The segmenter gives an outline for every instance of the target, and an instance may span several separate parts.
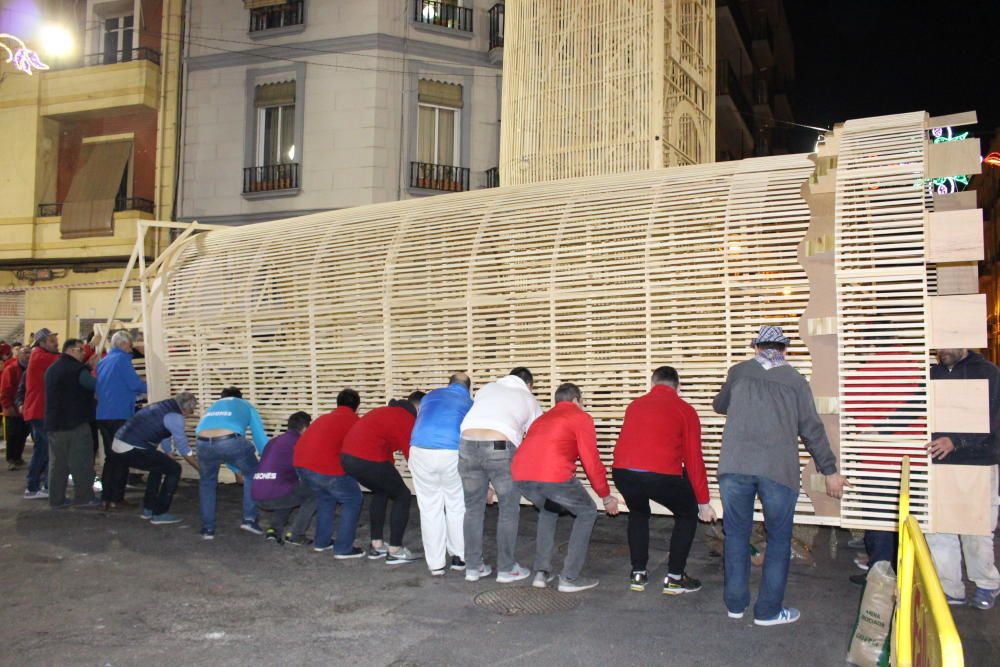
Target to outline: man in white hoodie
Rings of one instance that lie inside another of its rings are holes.
[[[473,405],[461,423],[461,438],[459,446],[459,472],[462,478],[466,509],[463,528],[465,545],[466,581],[476,581],[492,572],[491,568],[483,563],[483,528],[488,489],[491,483],[499,501],[499,516],[497,528],[497,582],[509,583],[527,578],[532,571],[521,566],[514,560],[520,508],[520,493],[511,476],[510,466],[516,449],[532,422],[543,413],[532,392],[533,376],[527,368],[517,367],[506,376],[481,388],[477,393]]]

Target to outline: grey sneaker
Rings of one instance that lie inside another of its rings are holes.
[[[582,577],[578,577],[573,580],[568,580],[561,576],[559,576],[558,591],[568,593],[577,592],[593,588],[599,584],[599,580]]]
[[[164,525],[180,523],[182,520],[181,518],[169,513],[162,513],[164,514],[154,515],[150,520],[151,525]]]
[[[369,544],[366,554],[368,559],[372,560],[376,560],[381,559],[386,557],[388,553],[388,548],[384,545],[381,547],[377,548]]]
[[[1000,588],[994,589],[985,589],[977,586],[970,603],[972,607],[983,610],[988,610],[994,608],[995,601],[1000,594]]]
[[[531,576],[531,571],[515,563],[510,571],[502,572],[498,572],[496,579],[498,583],[511,583],[525,579]]]
[[[776,616],[770,619],[755,619],[753,624],[760,626],[769,626],[795,623],[800,617],[800,613],[798,609],[794,608],[783,608]]]
[[[415,554],[405,547],[401,547],[396,552],[388,551],[386,558],[386,564],[391,566],[413,562],[420,559],[422,555]]]
[[[532,586],[536,588],[542,589],[546,588],[548,583],[554,579],[554,576],[544,571],[537,571],[532,582]]]
[[[468,582],[476,582],[481,578],[489,576],[492,572],[491,566],[484,564],[478,569],[472,569],[467,567],[465,571],[465,580]]]
[[[139,515],[141,519],[148,520],[152,519],[153,515],[153,511],[144,507]]]

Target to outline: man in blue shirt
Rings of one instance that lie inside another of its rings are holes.
[[[409,464],[420,511],[421,529],[425,558],[432,575],[439,576],[444,574],[448,565],[447,553],[452,553],[451,568],[457,570],[465,569],[463,524],[465,507],[462,479],[458,471],[460,428],[463,419],[473,404],[470,394],[471,380],[465,373],[455,373],[450,377],[448,386],[432,390],[422,399],[418,415],[411,436]]]
[[[107,356],[98,363],[96,393],[97,400],[96,423],[102,440],[105,457],[101,475],[102,496],[107,510],[124,501],[125,480],[112,479],[112,473],[127,474],[127,467],[113,465],[111,461],[112,444],[116,433],[135,413],[136,400],[148,391],[146,384],[136,373],[132,361],[133,340],[130,334],[123,330],[115,333],[111,340],[111,348]],[[109,488],[113,490],[113,494],[107,493]]]
[[[206,540],[214,539],[215,529],[216,498],[219,466],[224,463],[236,468],[243,475],[243,522],[239,528],[261,536],[264,532],[257,522],[258,508],[252,496],[252,481],[258,466],[257,453],[262,452],[268,441],[262,420],[253,405],[242,399],[242,393],[238,388],[230,387],[222,390],[221,399],[215,402],[203,415],[197,426],[197,453],[200,465],[199,499],[202,524],[201,535]],[[244,437],[248,428],[252,433],[253,445]]]
[[[168,512],[181,476],[181,466],[171,456],[171,438],[178,453],[186,459],[195,469],[199,467],[189,448],[184,426],[185,418],[193,414],[197,405],[196,397],[188,392],[182,392],[173,398],[151,404],[139,411],[116,432],[111,448],[111,454],[106,464],[111,463],[111,478],[124,485],[130,467],[149,471],[141,516],[155,525],[178,523],[181,519]],[[109,494],[114,495],[125,490],[103,486],[105,503]],[[163,452],[157,449],[162,446]]]

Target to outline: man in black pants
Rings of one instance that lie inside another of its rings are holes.
[[[116,433],[112,444],[110,462],[112,469],[110,478],[121,484],[125,482],[129,468],[138,468],[149,472],[141,517],[150,521],[154,526],[178,523],[181,519],[168,512],[181,476],[181,465],[165,453],[171,451],[170,438],[180,454],[197,470],[199,466],[188,445],[183,420],[192,415],[197,407],[196,397],[188,392],[182,392],[173,398],[148,405],[127,421]],[[113,498],[121,489],[105,488],[104,492]],[[162,445],[164,452],[158,451]]]
[[[345,472],[373,493],[369,508],[371,543],[367,556],[373,560],[385,558],[388,565],[406,564],[420,557],[403,546],[402,542],[408,520],[411,494],[394,465],[394,452],[399,451],[408,459],[411,434],[423,392],[415,391],[405,400],[391,400],[388,405],[368,412],[355,423],[345,437],[341,453],[341,462]],[[389,498],[394,502],[390,519],[390,536],[387,548],[383,541],[383,529]]]
[[[697,520],[715,521],[715,514],[710,504],[707,477],[701,450],[700,421],[695,410],[678,395],[679,378],[675,368],[663,366],[654,370],[650,392],[634,400],[628,407],[614,453],[612,476],[629,509],[628,536],[632,565],[630,589],[643,592],[647,583],[650,501],[660,503],[674,514],[675,523],[671,538],[667,577],[664,581],[663,594],[676,595],[701,590],[701,581],[686,576],[685,567],[697,527]]]

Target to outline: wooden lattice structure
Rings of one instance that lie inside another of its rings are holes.
[[[477,387],[522,364],[535,371],[537,395],[546,406],[560,381],[578,382],[597,423],[602,454],[608,462],[627,402],[647,390],[650,373],[657,365],[674,364],[682,375],[682,394],[701,414],[707,464],[714,474],[723,421],[710,407],[730,365],[750,355],[749,341],[761,323],[780,325],[793,339],[790,360],[812,380],[817,402],[845,471],[860,483],[841,505],[825,497],[805,466],[799,520],[850,525],[892,525],[895,496],[885,496],[903,452],[919,456],[928,431],[927,353],[936,335],[933,313],[941,285],[961,283],[941,270],[968,270],[955,254],[969,251],[941,241],[932,222],[958,199],[928,196],[925,180],[937,169],[956,169],[954,156],[942,162],[927,136],[935,121],[917,113],[847,123],[828,136],[818,155],[791,155],[505,187],[362,207],[188,236],[173,247],[157,273],[148,304],[148,362],[157,393],[193,389],[206,404],[227,384],[240,385],[273,430],[296,409],[318,414],[331,408],[338,390],[349,385],[361,391],[363,411],[416,389],[438,387],[453,370],[469,370]],[[914,466],[912,513],[925,521],[929,512],[927,466]],[[947,327],[952,343],[986,324]],[[953,263],[927,263],[940,251]]]
[[[510,0],[506,4],[505,45],[500,166],[501,184],[506,185],[700,163],[714,160],[714,67],[715,3],[711,0]]]

